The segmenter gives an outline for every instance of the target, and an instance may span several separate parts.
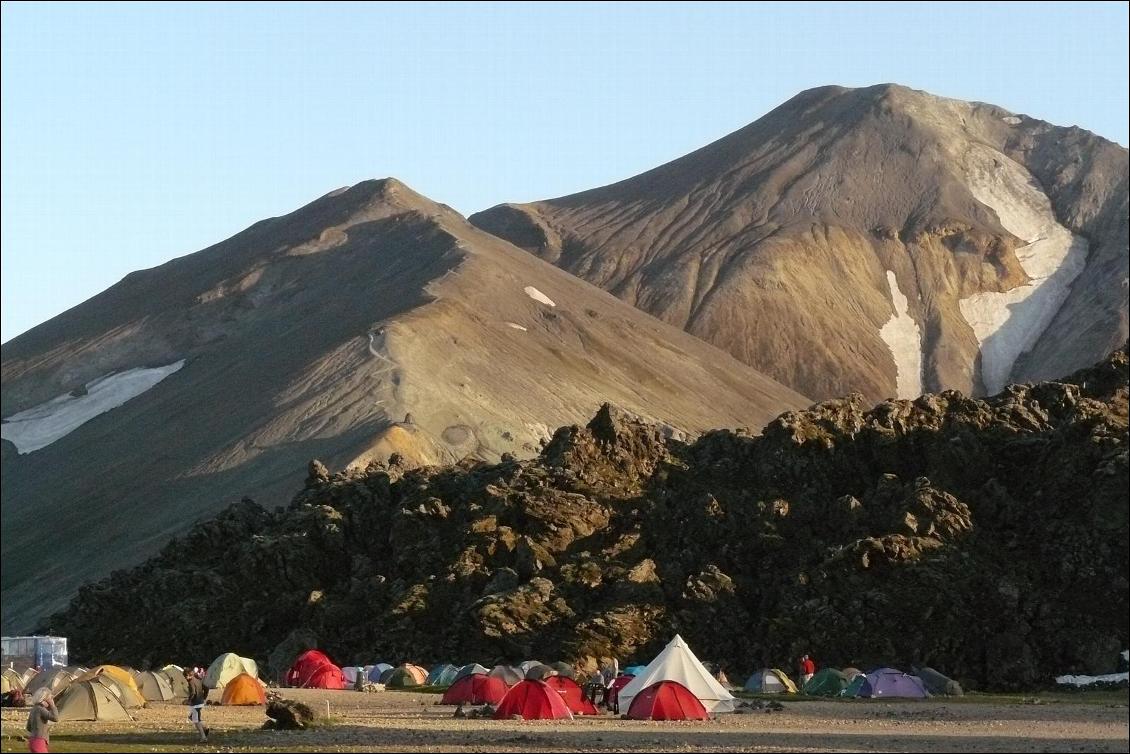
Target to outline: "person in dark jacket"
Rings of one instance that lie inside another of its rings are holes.
[[[198,674],[192,668],[186,668],[184,674],[189,688],[188,697],[186,703],[190,708],[188,719],[194,725],[200,736],[200,742],[206,742],[210,731],[202,722],[202,711],[206,703],[208,691]]]
[[[53,696],[48,688],[41,688],[33,696],[26,727],[29,735],[28,744],[29,752],[49,752],[49,729],[50,723],[59,721],[58,713]]]

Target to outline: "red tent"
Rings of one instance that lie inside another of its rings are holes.
[[[309,688],[344,689],[346,685],[343,673],[325,654],[317,650],[312,649],[305,652],[298,657],[286,675],[287,686]]]
[[[301,653],[288,671],[285,678],[287,686],[301,687],[313,672],[323,665],[332,663],[328,656],[315,648]]]
[[[507,694],[508,687],[502,679],[482,674],[472,674],[458,680],[446,690],[441,700],[440,704],[458,704],[462,703],[477,704],[483,704],[488,703],[498,705]]]
[[[338,667],[332,664],[324,664],[315,670],[303,685],[304,688],[337,689],[347,689],[348,685],[344,677],[343,671]]]
[[[568,707],[573,714],[588,715],[595,715],[599,712],[592,703],[584,694],[583,690],[573,679],[558,675],[546,678],[545,683],[560,694]]]
[[[703,704],[683,685],[675,681],[667,680],[652,684],[635,696],[626,715],[631,719],[672,720],[707,720],[709,716]]]
[[[606,704],[610,709],[618,700],[618,695],[619,691],[631,682],[636,677],[632,674],[624,674],[616,677],[611,684],[606,700]]]
[[[509,719],[517,715],[526,720],[543,719],[572,719],[572,714],[559,693],[541,681],[524,680],[510,688],[494,713],[494,719]]]

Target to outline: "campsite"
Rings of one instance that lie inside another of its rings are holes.
[[[429,669],[409,662],[340,667],[318,648],[301,651],[283,675],[284,688],[260,680],[258,663],[233,652],[220,653],[207,668],[183,669],[175,664],[143,672],[111,665],[3,672],[7,699],[49,688],[56,695],[60,720],[51,740],[55,751],[327,751],[539,751],[727,750],[780,751],[825,750],[1126,751],[1127,685],[1023,697],[965,693],[958,682],[926,667],[913,674],[894,669],[822,668],[801,684],[780,668],[761,668],[737,685],[699,659],[678,634],[647,664],[605,668],[604,674],[587,679],[567,663],[529,660],[514,664],[435,664]],[[200,678],[208,694],[203,716],[210,738],[199,743],[186,719],[187,679]],[[2,751],[23,751],[26,707],[4,707]]]

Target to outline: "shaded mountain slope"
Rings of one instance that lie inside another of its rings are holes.
[[[699,340],[655,320],[602,291],[469,225],[461,216],[389,178],[334,192],[286,216],[263,221],[217,246],[132,275],[99,295],[3,346],[3,620],[6,631],[62,606],[82,581],[140,561],[200,517],[244,496],[285,501],[301,483],[303,465],[315,455],[340,468],[398,454],[411,463],[451,462],[464,457],[498,460],[503,453],[533,456],[556,425],[580,420],[611,399],[677,434],[720,425],[759,427],[780,412],[809,402]],[[45,536],[58,544],[43,558]]]

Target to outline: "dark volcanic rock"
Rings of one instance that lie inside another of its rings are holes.
[[[391,470],[379,466],[324,477],[317,469],[289,507],[271,513],[248,500],[196,528],[142,566],[85,587],[67,609],[42,627],[71,637],[77,659],[144,665],[171,660],[202,662],[228,649],[263,659],[318,644],[342,664],[370,662],[376,657],[489,662],[563,656],[582,670],[605,657],[645,659],[677,630],[706,655],[737,671],[786,662],[805,650],[832,665],[930,665],[972,688],[1015,688],[1048,683],[1051,672],[1104,671],[1128,638],[1127,355],[1123,348],[1098,365],[1058,382],[1013,386],[984,401],[949,392],[865,408],[857,395],[779,416],[759,437],[727,430],[713,431],[690,445],[664,438],[660,429],[606,406],[587,427],[560,428],[536,460]]]

